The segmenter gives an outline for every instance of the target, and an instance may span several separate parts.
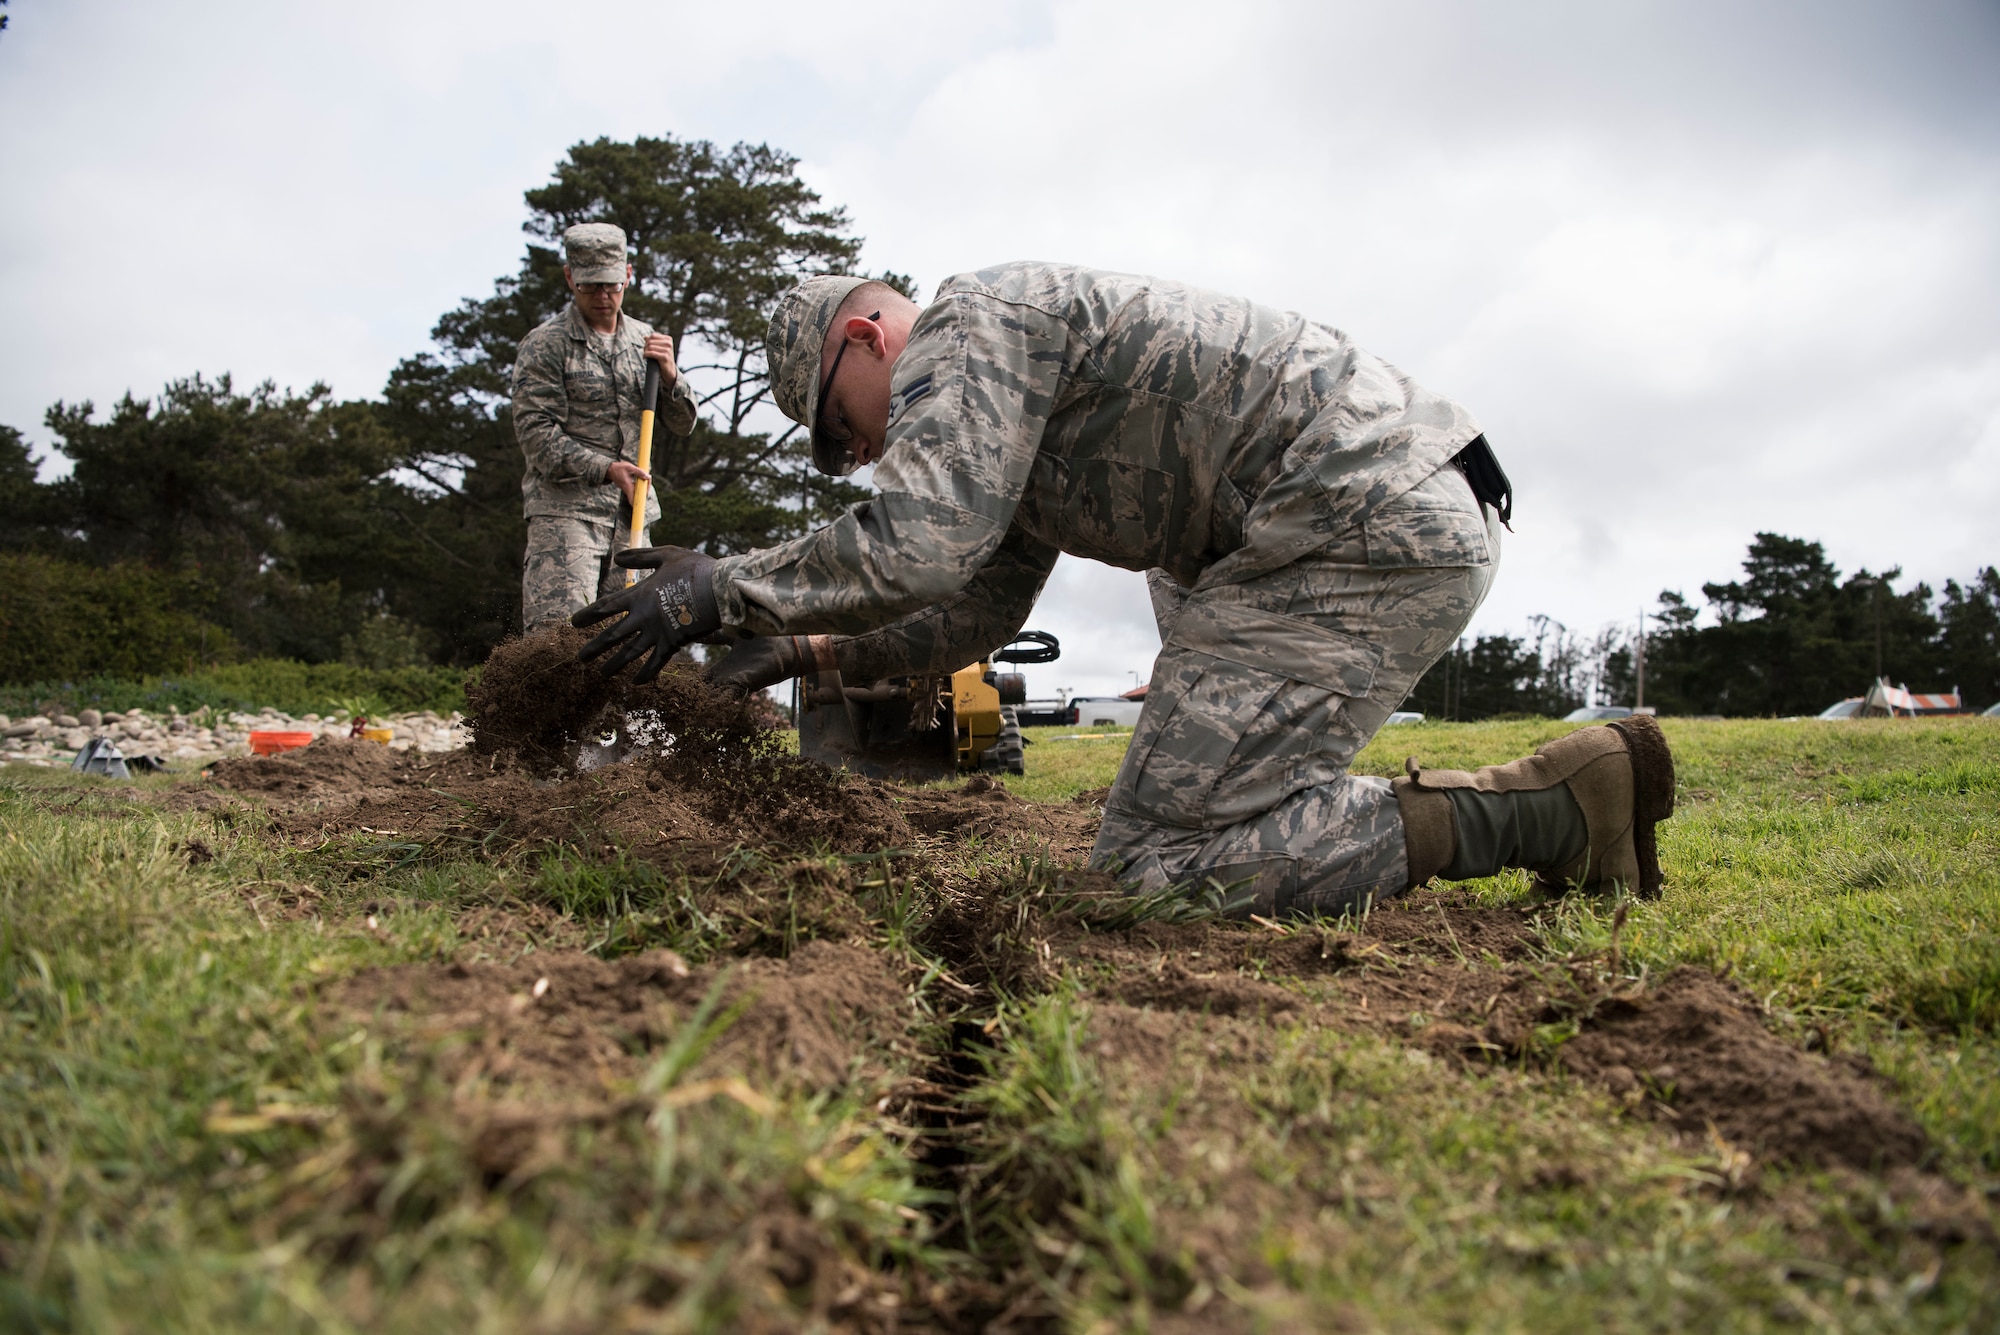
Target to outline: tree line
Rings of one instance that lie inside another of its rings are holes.
[[[1820,542],[1761,532],[1750,543],[1739,580],[1702,584],[1703,607],[1676,591],[1663,591],[1648,618],[1644,644],[1645,704],[1667,714],[1745,716],[1813,715],[1836,701],[1862,694],[1878,675],[1921,692],[1961,691],[1967,704],[1978,709],[2000,700],[2000,570],[1983,566],[1964,584],[1948,579],[1940,595],[1922,581],[1898,592],[1901,568],[1841,575]],[[1479,719],[1511,714],[1558,716],[1584,704],[1638,704],[1637,625],[1611,626],[1585,637],[1546,617],[1537,617],[1526,635],[1486,634],[1458,646],[1423,678],[1406,706],[1442,719]]]
[[[520,623],[522,457],[514,436],[507,395],[518,340],[569,302],[559,248],[562,231],[579,222],[612,221],[628,232],[636,274],[624,310],[674,338],[703,408],[691,437],[656,441],[653,467],[664,512],[653,539],[721,554],[769,545],[812,528],[865,493],[812,470],[802,434],[752,429],[769,393],[761,341],[776,300],[803,274],[852,271],[863,244],[844,209],[828,205],[796,175],[796,158],[765,145],[719,146],[667,137],[576,144],[542,185],[526,192],[528,245],[518,270],[439,318],[429,347],[396,366],[377,399],[338,400],[324,384],[298,392],[194,374],[145,399],[128,393],[102,414],[92,402],[54,404],[44,419],[70,475],[42,484],[22,432],[0,425],[0,681],[24,681],[104,669],[89,645],[123,644],[122,659],[274,657],[385,668],[421,661],[474,664]],[[905,276],[874,274],[904,290]]]

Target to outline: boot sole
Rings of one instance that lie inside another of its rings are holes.
[[[1651,716],[1637,715],[1609,722],[1608,726],[1618,731],[1625,740],[1631,760],[1635,790],[1633,839],[1640,872],[1639,897],[1658,898],[1664,881],[1659,866],[1655,825],[1673,815],[1675,798],[1675,772],[1671,752],[1661,729]]]

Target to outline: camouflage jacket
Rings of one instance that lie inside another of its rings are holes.
[[[553,516],[617,523],[623,496],[607,477],[612,461],[637,462],[645,367],[643,341],[655,331],[647,324],[622,315],[608,356],[573,303],[522,339],[514,365],[512,392],[513,423],[527,463],[522,484],[525,517]],[[655,425],[655,450],[664,436],[688,435],[695,421],[695,400],[684,378],[677,376],[670,385],[663,382]],[[659,518],[657,497],[648,494],[647,523]]]
[[[1159,280],[1025,261],[948,279],[921,315],[893,369],[890,424],[874,480],[879,494],[807,537],[718,562],[713,585],[725,624],[752,634],[832,632],[867,636],[842,655],[864,654],[877,672],[950,670],[1010,637],[1025,619],[1061,551],[1132,569],[1160,569],[1195,591],[1264,575],[1316,549],[1428,476],[1480,432],[1470,415],[1354,345],[1341,330],[1248,301]]]

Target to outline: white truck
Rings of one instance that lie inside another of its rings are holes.
[[[1121,727],[1135,727],[1143,707],[1143,701],[1116,697],[1075,696],[1070,698],[1067,722],[1073,726],[1096,727],[1102,726]]]

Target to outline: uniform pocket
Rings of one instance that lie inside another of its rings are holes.
[[[1184,829],[1218,829],[1252,818],[1301,788],[1332,778],[1339,770],[1327,760],[1324,741],[1347,698],[1368,694],[1381,660],[1381,649],[1355,638],[1285,615],[1199,596],[1188,600],[1155,667],[1146,712],[1127,758],[1131,782],[1120,776],[1135,815]]]
[[[1364,523],[1368,564],[1372,567],[1478,567],[1493,562],[1484,516],[1464,475],[1454,466],[1445,465],[1409,491],[1377,509]]]

